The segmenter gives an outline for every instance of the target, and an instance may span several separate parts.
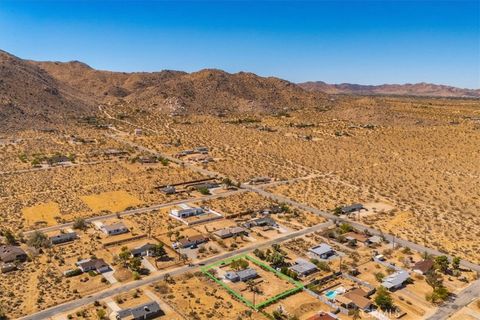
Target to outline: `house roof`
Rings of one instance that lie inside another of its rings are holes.
[[[362,289],[360,288],[355,288],[347,292],[352,293],[363,297],[367,297],[368,295],[369,294]]]
[[[245,228],[236,226],[237,227],[230,227],[222,229],[219,230],[214,232],[214,234],[220,237],[238,234],[247,232],[246,231]]]
[[[135,248],[131,250],[131,254],[136,255],[134,254],[139,254],[141,253],[149,250],[155,248],[155,245],[153,244],[148,243],[136,248]]]
[[[157,302],[152,301],[135,307],[121,310],[117,312],[118,318],[123,319],[133,317],[134,319],[141,318],[146,318],[146,316],[156,314],[160,312],[161,312],[161,308]]]
[[[338,319],[338,318],[330,313],[328,313],[321,311],[321,312],[310,317],[306,320],[334,320]]]
[[[355,292],[350,291],[350,292],[345,293],[344,296],[352,301],[355,305],[361,309],[365,309],[369,307],[372,303],[371,301],[363,296],[358,294]]]
[[[100,269],[101,268],[110,266],[102,259],[87,259],[89,260],[85,260],[77,262],[77,265],[83,269],[90,268]]]
[[[395,287],[396,287],[402,284],[409,278],[409,274],[408,272],[404,270],[400,270],[390,275],[383,279],[382,286],[383,286],[388,289]]]
[[[257,272],[254,269],[250,268],[246,268],[248,269],[241,270],[237,272],[237,274],[242,280],[242,278],[246,278],[250,277],[257,276]]]
[[[356,203],[351,205],[342,207],[341,210],[343,213],[347,213],[360,210],[364,208],[364,206],[363,205],[359,203]]]
[[[53,241],[58,240],[67,240],[76,238],[77,236],[76,232],[70,232],[66,233],[61,233],[50,237],[49,239]]]
[[[14,257],[21,255],[26,255],[25,251],[18,246],[5,245],[1,245],[3,246],[0,246],[0,260],[9,260]]]
[[[380,243],[384,240],[379,236],[373,235],[375,236],[371,236],[368,240],[372,243]]]
[[[183,245],[187,244],[188,243],[202,241],[207,240],[208,238],[202,235],[193,235],[193,236],[182,238],[178,240],[179,243]]]
[[[102,228],[103,229],[108,232],[108,231],[112,231],[120,229],[128,229],[124,224],[123,222],[118,222],[108,225],[103,225]]]
[[[303,259],[297,259],[295,264],[294,265],[290,267],[290,269],[298,274],[302,274],[312,272],[316,270],[318,270],[317,269],[316,265],[310,262]]]
[[[434,264],[433,260],[429,259],[427,260],[423,260],[416,263],[415,264],[412,269],[422,271],[420,272],[425,273],[427,272],[432,268]]]
[[[325,243],[323,243],[319,245],[308,250],[311,252],[318,255],[322,255],[329,252],[333,251],[332,247],[329,245]]]

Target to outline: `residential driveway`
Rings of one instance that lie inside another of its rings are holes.
[[[110,271],[102,273],[102,275],[110,284],[114,284],[119,282],[117,280],[114,276],[115,270],[111,270],[113,271]]]
[[[99,221],[93,221],[92,224],[94,224],[97,229],[101,229],[102,225],[103,227],[103,222]]]
[[[157,271],[156,267],[151,263],[150,262],[146,257],[143,257],[142,260],[142,265],[147,269],[151,272],[149,273],[153,273]]]
[[[117,312],[121,310],[121,309],[118,305],[113,299],[109,297],[110,298],[106,298],[104,301],[111,310],[113,312]]]

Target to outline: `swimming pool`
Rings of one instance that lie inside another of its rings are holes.
[[[329,300],[331,300],[335,299],[336,295],[337,295],[337,291],[335,290],[330,290],[326,292],[325,295]]]

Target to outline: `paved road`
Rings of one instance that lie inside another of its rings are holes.
[[[445,255],[445,254],[437,250],[399,238],[393,235],[387,234],[372,228],[351,220],[338,217],[330,213],[295,201],[283,196],[265,191],[262,187],[247,185],[249,184],[242,184],[241,187],[248,190],[255,192],[263,196],[281,203],[285,203],[290,205],[322,216],[333,221],[348,223],[358,230],[368,230],[373,235],[383,236],[387,240],[395,243],[404,247],[408,247],[413,250],[419,252],[426,252],[433,255]],[[465,260],[461,260],[461,265],[475,271],[480,272],[480,266]],[[450,259],[453,258],[449,256]]]
[[[85,221],[91,223],[97,221],[113,218],[120,216],[126,216],[139,214],[148,212],[172,206],[194,202],[202,201],[226,197],[236,194],[247,192],[249,190],[241,189],[236,189],[238,190],[233,190],[222,193],[204,196],[195,198],[191,198],[164,203],[136,209],[126,210],[121,212],[98,216],[93,217],[85,219]],[[25,232],[26,236],[27,235],[36,231],[47,232],[55,231],[73,226],[73,222],[68,222],[70,223],[61,224],[53,226],[32,230]]]
[[[418,252],[426,252],[433,255],[445,255],[442,252],[399,238],[394,235],[384,233],[380,231],[351,220],[340,218],[330,213],[309,206],[279,195],[268,192],[262,189],[267,186],[253,186],[242,183],[241,188],[255,192],[263,196],[279,202],[283,202],[301,209],[315,213],[335,222],[346,222],[350,224],[355,228],[361,230],[367,230],[372,234],[382,236],[387,240],[391,242],[411,249]],[[459,293],[454,301],[440,308],[430,319],[445,319],[452,315],[457,309],[469,303],[473,297],[480,297],[480,280],[478,280],[460,293]],[[122,140],[124,142],[148,152],[152,152],[167,158],[172,161],[208,176],[217,177],[223,177],[223,175],[185,163],[181,160],[167,156],[128,141]],[[461,260],[461,265],[480,273],[480,266],[471,262],[465,260]],[[135,124],[117,119],[116,120],[124,122],[130,125],[137,126]],[[113,119],[110,115],[105,112],[107,116]],[[453,257],[447,255],[450,259]]]
[[[102,291],[86,297],[61,304],[28,316],[20,318],[22,320],[34,320],[47,319],[61,313],[66,313],[77,308],[93,303],[95,301],[99,301],[147,285],[157,282],[163,279],[166,274],[174,276],[189,272],[197,271],[200,267],[196,266],[183,266],[178,268],[157,273],[140,280],[124,284],[120,284],[115,287]],[[283,242],[306,234],[323,230],[334,224],[330,220],[328,222],[316,225],[308,228],[282,235],[277,238],[269,240],[231,252],[228,252],[200,261],[207,265],[222,260],[263,247]]]
[[[439,320],[448,318],[463,307],[467,305],[475,299],[480,297],[480,280],[476,280],[478,281],[473,282],[470,286],[460,292],[454,300],[449,302],[438,308],[434,314],[427,319],[429,320]]]

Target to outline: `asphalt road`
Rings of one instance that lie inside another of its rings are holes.
[[[441,306],[437,310],[433,315],[428,318],[428,320],[439,320],[446,319],[474,300],[476,298],[480,297],[480,280],[476,280],[478,281],[473,282],[470,286],[461,291],[455,298]]]
[[[174,276],[189,272],[197,271],[200,267],[196,266],[184,266],[174,269],[157,273],[137,281],[119,285],[113,288],[108,289],[83,298],[64,303],[18,319],[25,320],[34,320],[47,319],[56,315],[68,312],[75,309],[104,299],[110,297],[157,282],[163,279],[166,274]],[[249,247],[244,248],[234,251],[221,254],[201,261],[201,263],[206,265],[260,248],[283,242],[310,233],[322,230],[327,228],[334,223],[328,220],[328,222],[320,224],[304,229],[286,234],[274,239],[268,240]]]
[[[388,241],[411,249],[418,252],[426,252],[436,256],[445,254],[437,250],[399,238],[393,235],[384,233],[380,231],[348,219],[340,218],[328,212],[303,204],[282,196],[265,191],[260,187],[244,184],[240,187],[255,192],[263,196],[281,203],[285,203],[303,210],[317,214],[334,221],[347,223],[351,225],[356,229],[361,230],[368,230],[373,235],[383,236]],[[465,260],[461,260],[461,264],[462,266],[473,270],[480,273],[480,266]],[[453,257],[447,255],[450,259]]]

